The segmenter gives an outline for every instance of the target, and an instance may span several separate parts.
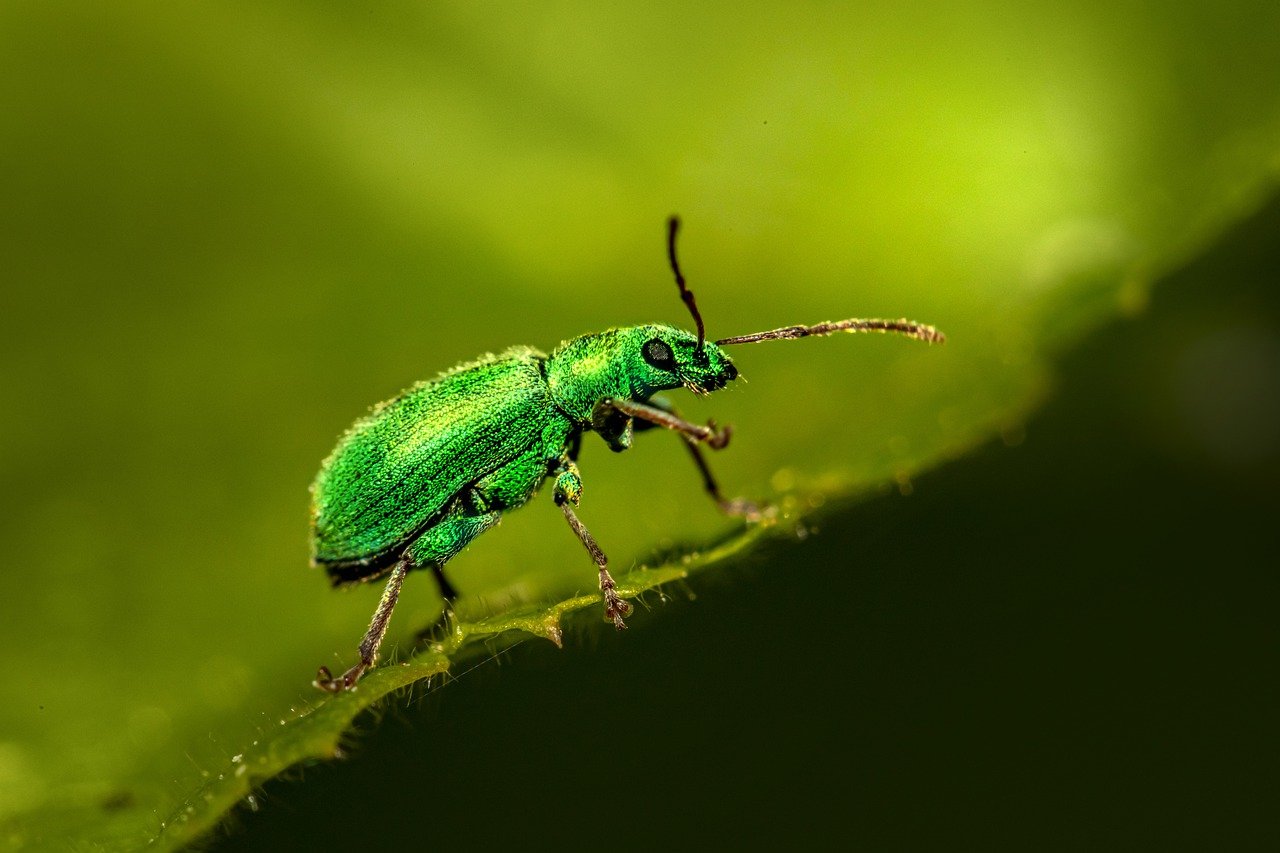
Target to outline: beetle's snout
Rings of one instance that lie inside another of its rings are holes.
[[[712,392],[720,390],[726,387],[729,382],[737,378],[738,372],[736,368],[732,363],[726,362],[724,366],[720,372],[711,374],[697,383],[699,388],[705,392]]]

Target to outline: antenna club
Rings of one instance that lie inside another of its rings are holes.
[[[862,333],[871,332],[900,334],[930,343],[944,343],[946,339],[944,334],[934,327],[902,318],[897,320],[852,318],[846,320],[820,323],[810,326],[796,325],[773,330],[716,340],[718,346],[761,342],[769,340],[794,339],[811,336],[825,336],[839,332]]]

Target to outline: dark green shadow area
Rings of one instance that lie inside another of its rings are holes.
[[[678,589],[621,636],[580,621],[562,650],[529,642],[447,684],[394,701],[378,721],[362,717],[347,760],[300,770],[268,784],[213,849],[370,849],[601,845],[630,848],[691,845],[937,847],[1273,848],[1280,840],[1275,817],[1278,635],[1275,611],[1280,419],[1279,204],[1273,204],[1156,290],[1148,313],[1094,334],[1061,363],[1058,392],[1025,432],[918,479],[910,496],[891,494],[832,511],[804,543],[769,546],[738,567],[694,579],[695,602]]]

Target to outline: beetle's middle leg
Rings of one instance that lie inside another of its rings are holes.
[[[480,532],[495,524],[503,512],[526,503],[535,492],[549,472],[545,453],[539,447],[532,447],[524,453],[467,487],[456,500],[452,513],[463,518],[484,519],[484,526],[458,543],[437,541],[424,548],[414,545],[415,555],[431,568],[442,596],[445,600],[445,609],[438,620],[417,633],[416,638],[419,642],[429,640],[448,619],[453,602],[459,595],[444,574],[444,565]]]
[[[435,638],[440,629],[447,627],[450,618],[453,613],[455,601],[459,598],[460,594],[449,580],[444,571],[444,564],[437,562],[433,562],[428,565],[443,603],[442,611],[433,622],[417,632],[414,638],[417,643],[425,642]]]
[[[761,508],[754,502],[741,498],[728,499],[724,497],[700,447],[698,440],[681,431],[680,436],[702,477],[705,490],[721,511],[727,515],[742,517],[749,521],[759,521],[763,514]],[[649,406],[668,413],[677,419],[681,417],[677,409],[663,397],[659,396],[649,399]],[[637,420],[634,425],[634,431],[639,432],[655,428],[660,425],[650,421]]]
[[[430,567],[440,595],[444,601],[446,610],[452,607],[453,602],[459,597],[459,594],[445,575],[442,564],[432,562]]]
[[[608,570],[608,559],[594,538],[574,512],[573,507],[579,503],[582,489],[581,479],[576,465],[566,454],[555,471],[554,501],[560,506],[568,524],[584,546],[598,567],[600,588],[605,602],[606,617],[612,621],[618,630],[626,629],[624,618],[632,612],[632,606],[618,594],[615,582]]]

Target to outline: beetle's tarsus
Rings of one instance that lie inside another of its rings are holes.
[[[600,587],[604,598],[606,618],[613,622],[618,631],[627,629],[624,618],[632,613],[632,605],[621,597],[616,590],[616,584],[607,569],[602,567],[600,571]]]
[[[598,567],[599,577],[599,586],[604,599],[606,616],[619,631],[626,628],[625,619],[632,611],[631,605],[618,594],[615,582],[607,569],[608,561],[606,556],[568,503],[561,503],[561,509],[571,528],[578,537]]]
[[[733,499],[717,499],[717,506],[724,514],[735,517],[739,517],[750,523],[760,522],[772,511],[772,506],[768,504],[760,504],[741,498]]]
[[[728,446],[732,433],[732,425],[727,425],[718,428],[714,420],[709,420],[707,426],[708,435],[705,440],[709,447],[716,450],[721,450]]]
[[[316,678],[312,685],[323,691],[335,694],[348,690],[353,690],[359,679],[369,667],[370,663],[361,662],[335,679],[327,666],[320,666]]]

